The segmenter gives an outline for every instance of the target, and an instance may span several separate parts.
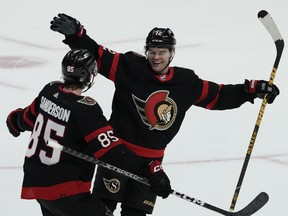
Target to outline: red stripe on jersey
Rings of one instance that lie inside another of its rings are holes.
[[[209,86],[208,81],[204,80],[203,79],[203,84],[201,96],[200,97],[196,102],[197,103],[201,101],[207,97],[209,89]]]
[[[121,141],[127,146],[128,150],[129,149],[139,156],[151,158],[160,158],[164,157],[164,150],[166,149],[151,149],[139,146],[136,145],[128,142],[124,140]]]
[[[30,111],[31,109],[31,114],[34,116],[36,116],[35,107],[35,100],[31,103],[30,108],[31,108]]]
[[[109,130],[112,130],[112,127],[109,125],[106,126],[94,131],[86,136],[85,135],[85,140],[87,143],[91,141],[91,140],[96,138],[99,134],[105,132]]]
[[[223,84],[221,84],[221,86],[220,84],[218,89],[217,96],[204,108],[208,109],[212,109],[216,103],[219,97],[219,93],[223,86]]]
[[[109,79],[113,81],[114,82],[115,80],[116,72],[119,60],[120,54],[118,53],[117,52],[114,56],[112,64],[110,70],[109,75]]]
[[[102,61],[101,61],[104,51],[103,50],[103,46],[100,46],[98,50],[98,54],[99,58],[97,60],[97,64],[98,70],[100,70]]]
[[[89,192],[91,186],[91,182],[75,181],[70,181],[72,182],[67,182],[47,187],[22,187],[21,198],[24,199],[36,199],[53,200],[82,193]]]
[[[94,153],[94,157],[97,158],[99,158],[109,151],[113,148],[119,145],[119,144],[123,144],[122,141],[119,140],[119,141],[114,142],[110,145],[108,146],[110,147],[102,148],[96,152]]]
[[[23,116],[24,121],[32,128],[34,127],[34,123],[27,117],[27,113],[30,112],[31,114],[31,104],[29,107],[25,109]]]

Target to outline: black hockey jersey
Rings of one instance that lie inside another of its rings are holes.
[[[152,70],[146,57],[134,52],[118,53],[110,50],[98,44],[84,33],[81,38],[74,36],[67,36],[63,42],[67,44],[72,48],[85,48],[90,50],[94,54],[98,64],[99,73],[111,80],[115,83],[115,91],[112,106],[112,113],[109,121],[117,135],[126,141],[126,145],[132,150],[139,155],[150,158],[156,158],[163,157],[166,146],[173,138],[177,133],[181,125],[187,110],[193,105],[212,110],[221,110],[237,108],[247,101],[253,102],[254,97],[244,91],[244,84],[228,85],[219,84],[199,78],[192,70],[179,67],[170,67],[167,75],[156,75]]]
[[[27,125],[26,128],[31,128],[32,132],[24,163],[24,177],[21,198],[26,199],[41,199],[52,200],[67,196],[90,191],[91,182],[94,174],[95,165],[91,163],[62,152],[46,145],[50,141],[58,142],[63,145],[81,152],[100,158],[108,151],[121,143],[119,139],[114,136],[112,128],[104,116],[100,107],[95,100],[87,96],[80,96],[64,91],[60,82],[51,82],[45,86],[34,101],[27,107],[23,111],[20,119],[22,125]]]

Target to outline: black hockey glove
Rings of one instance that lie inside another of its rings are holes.
[[[54,17],[52,21],[49,23],[51,24],[50,29],[54,31],[56,31],[67,36],[73,35],[77,35],[77,37],[81,37],[83,33],[83,27],[80,23],[79,21],[74,18],[62,13],[61,13],[57,15],[59,16]]]
[[[156,160],[157,161],[152,161],[149,165],[150,173],[152,174],[150,175],[151,191],[153,192],[164,199],[168,197],[171,192],[171,188],[170,181],[168,177],[165,173],[161,164],[161,162]]]
[[[268,104],[274,103],[273,102],[277,95],[278,96],[280,92],[277,86],[273,84],[271,87],[268,82],[263,80],[245,80],[244,87],[246,92],[251,94],[251,95],[255,97],[255,96],[261,99],[263,99],[266,94],[268,95],[266,97]]]
[[[17,109],[11,112],[8,116],[6,122],[6,124],[10,133],[15,137],[17,137],[21,134],[19,133],[25,131],[21,129],[18,125],[17,121],[18,115],[24,110],[20,108],[18,109]]]

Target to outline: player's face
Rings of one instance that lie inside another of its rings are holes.
[[[169,63],[171,56],[172,55],[168,48],[159,48],[153,47],[155,48],[149,48],[147,54],[147,58],[154,72],[155,72],[158,74],[166,74],[170,68],[166,67]]]

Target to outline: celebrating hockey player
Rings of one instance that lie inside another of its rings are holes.
[[[51,29],[65,35],[64,43],[73,48],[85,48],[92,52],[98,63],[98,69],[100,74],[114,82],[115,90],[112,106],[112,113],[109,121],[118,137],[122,138],[126,146],[138,155],[150,160],[151,159],[157,163],[163,160],[165,149],[179,130],[186,112],[193,105],[210,110],[222,110],[238,108],[246,102],[253,103],[255,98],[262,98],[266,95],[268,103],[272,103],[279,92],[277,85],[269,86],[267,81],[261,80],[247,80],[239,84],[221,84],[201,79],[193,70],[180,67],[172,67],[170,64],[175,54],[176,40],[172,31],[168,28],[153,28],[146,37],[145,50],[146,57],[134,52],[120,53],[112,51],[97,43],[86,34],[86,30],[77,19],[62,13],[55,16],[51,22]],[[117,202],[121,203],[121,216],[144,216],[152,213],[157,195],[146,186],[116,174],[108,170],[99,167],[94,185],[94,191],[111,210],[116,209]],[[158,187],[157,194],[165,198],[170,195],[170,186],[168,178],[161,176],[163,184]],[[117,181],[119,184],[113,190],[107,182]]]
[[[11,134],[16,137],[25,131],[32,131],[24,163],[24,177],[21,196],[22,199],[35,199],[40,204],[43,216],[90,216],[94,215],[101,216],[113,215],[101,201],[94,195],[90,193],[92,179],[94,174],[95,164],[80,159],[62,152],[58,149],[46,145],[50,142],[56,142],[75,150],[85,153],[133,173],[142,174],[144,165],[147,175],[151,181],[152,190],[157,189],[162,176],[166,176],[163,170],[155,170],[157,164],[146,161],[128,149],[114,133],[112,128],[107,121],[98,103],[92,98],[88,96],[82,96],[82,93],[90,88],[97,73],[97,64],[93,56],[87,49],[73,49],[64,56],[62,63],[62,73],[64,82],[56,81],[48,83],[30,105],[23,109],[19,108],[13,111],[8,115],[6,123]]]

